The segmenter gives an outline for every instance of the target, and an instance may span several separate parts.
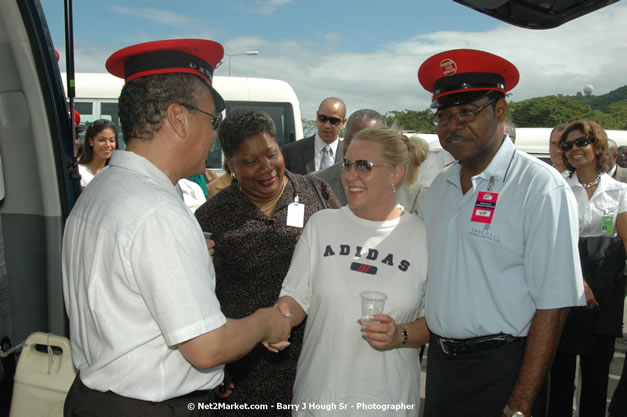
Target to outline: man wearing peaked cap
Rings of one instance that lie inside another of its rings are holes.
[[[582,276],[578,256],[578,225],[576,204],[567,184],[558,172],[536,159],[518,151],[503,132],[507,111],[505,96],[518,82],[519,74],[515,66],[505,59],[483,51],[460,49],[439,53],[426,60],[418,70],[418,78],[423,87],[432,94],[432,106],[440,143],[457,161],[439,174],[429,188],[418,212],[427,227],[429,275],[425,316],[431,333],[425,397],[425,417],[463,416],[526,416],[546,416],[546,399],[540,395],[569,307],[585,304]]]
[[[215,273],[201,229],[175,186],[180,179],[204,171],[205,161],[216,133],[225,101],[212,87],[213,71],[223,56],[223,47],[214,41],[186,39],[150,42],[125,48],[113,54],[105,65],[110,72],[127,80],[118,102],[126,149],[114,151],[109,165],[85,189],[67,219],[63,245],[63,280],[66,309],[69,317],[73,359],[79,374],[68,393],[63,414],[68,417],[115,415],[138,416],[212,416],[212,410],[195,409],[199,403],[211,403],[214,389],[223,381],[223,364],[244,355],[262,340],[273,344],[288,339],[290,322],[277,307],[261,309],[246,318],[235,320],[224,317],[215,295]]]

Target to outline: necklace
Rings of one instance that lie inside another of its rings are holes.
[[[582,186],[586,189],[588,189],[595,186],[600,182],[601,177],[600,173],[595,180],[589,183],[581,183]]]
[[[264,213],[275,207],[278,201],[282,195],[286,187],[287,183],[287,178],[283,177],[283,185],[281,190],[279,194],[270,204],[265,207],[260,209]]]

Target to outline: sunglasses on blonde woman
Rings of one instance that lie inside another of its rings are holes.
[[[362,172],[371,172],[372,168],[381,167],[391,167],[394,165],[382,164],[376,164],[371,161],[367,160],[359,160],[351,161],[347,159],[343,159],[342,164],[343,169],[348,172],[354,166],[357,171]]]

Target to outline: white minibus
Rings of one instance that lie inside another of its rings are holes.
[[[262,110],[271,116],[275,123],[277,130],[276,140],[281,148],[284,144],[303,138],[303,130],[299,103],[295,92],[287,82],[281,80],[239,77],[229,77],[215,76],[214,85],[226,101],[226,114],[236,109],[249,108],[256,108]],[[75,109],[80,113],[82,125],[97,119],[105,119],[112,120],[119,129],[120,124],[118,114],[118,100],[124,81],[107,73],[75,73]],[[223,167],[223,157],[219,141],[215,140],[208,158],[206,167],[219,170]],[[64,85],[66,84],[66,74],[62,73]]]

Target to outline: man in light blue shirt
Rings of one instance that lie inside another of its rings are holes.
[[[419,212],[427,227],[429,259],[429,281],[426,299],[426,319],[431,332],[425,402],[425,417],[446,416],[490,416],[525,417],[546,415],[535,400],[542,388],[569,306],[584,304],[583,285],[577,247],[578,229],[576,205],[571,191],[559,173],[538,160],[518,151],[503,132],[507,111],[505,93],[517,84],[519,76],[516,67],[502,58],[485,52],[472,50],[455,50],[437,54],[424,62],[418,73],[421,84],[433,94],[434,121],[437,125],[440,144],[458,161],[435,178],[424,199]]]

